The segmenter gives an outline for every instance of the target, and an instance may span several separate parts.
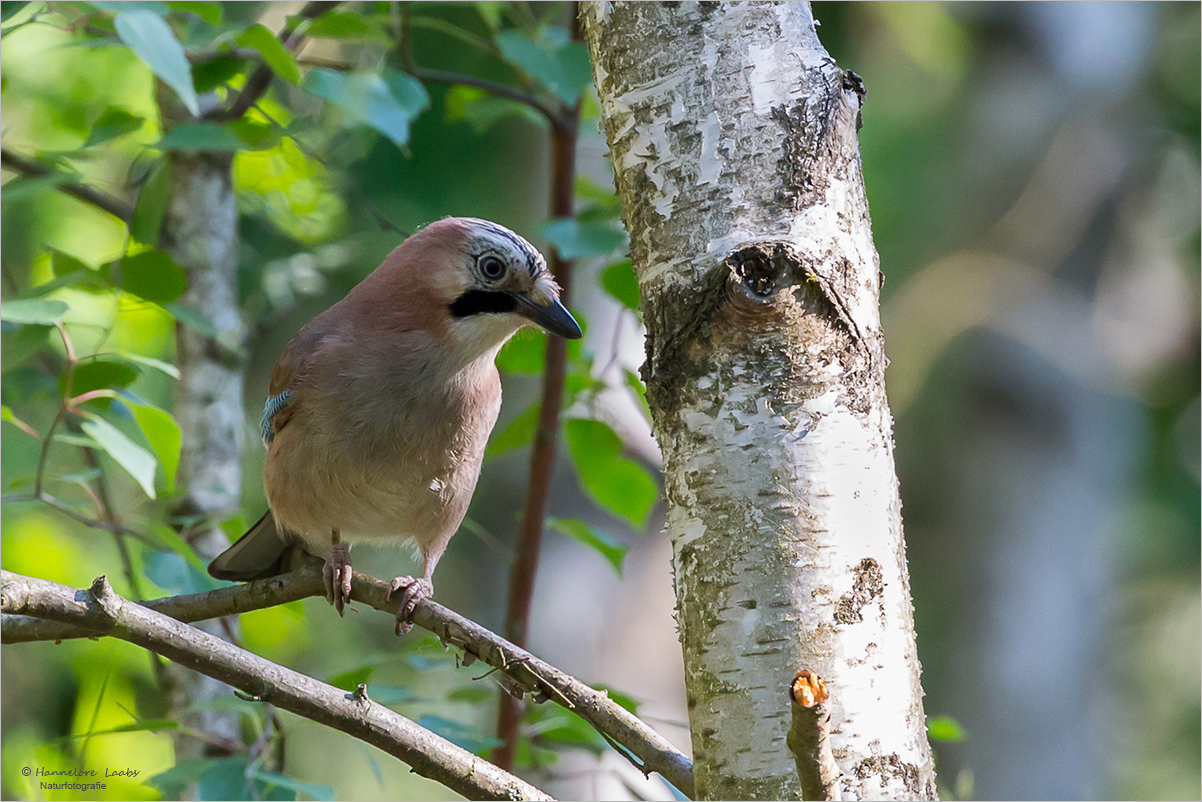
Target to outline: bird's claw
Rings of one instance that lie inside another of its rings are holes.
[[[431,580],[424,578],[416,578],[409,576],[395,578],[390,582],[387,597],[390,601],[393,595],[398,589],[402,591],[401,602],[396,615],[396,632],[398,636],[409,632],[412,628],[411,617],[419,602],[432,596],[433,588]]]
[[[330,557],[326,560],[323,571],[327,602],[334,606],[339,615],[343,617],[345,604],[350,601],[352,584],[352,569],[349,556],[349,548],[344,544],[335,544],[332,549]]]

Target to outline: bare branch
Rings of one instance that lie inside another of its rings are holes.
[[[547,345],[537,428],[531,450],[528,486],[515,558],[511,571],[505,623],[505,635],[523,647],[527,642],[529,621],[543,532],[545,526],[567,370],[567,345],[563,338],[551,337]],[[551,139],[551,219],[574,217],[574,195],[575,164],[581,103],[564,112],[565,124],[553,127]],[[515,699],[502,695],[498,709],[497,734],[502,743],[489,755],[500,767],[512,768],[516,755],[522,711]],[[573,261],[564,259],[557,248],[551,252],[550,265],[552,274],[561,288],[560,298],[564,305],[569,304]],[[580,40],[579,17],[573,4],[573,39]]]
[[[377,747],[410,765],[416,773],[434,780],[471,799],[552,799],[544,792],[368,698],[364,692],[349,693],[273,663],[186,624],[118,596],[103,576],[97,579],[88,591],[77,591],[69,587],[4,571],[2,611],[84,625],[93,632],[111,635],[158,653],[181,665],[236,687],[257,699],[347,733]]]
[[[417,80],[454,85],[463,85],[480,89],[491,95],[516,101],[529,106],[544,116],[555,129],[563,129],[571,125],[568,115],[563,113],[539,99],[536,95],[506,84],[459,73],[416,66],[412,66],[408,70]]]
[[[571,111],[545,103],[535,94],[510,85],[459,73],[417,66],[412,50],[410,3],[404,3],[401,10],[399,47],[405,70],[420,81],[474,87],[492,95],[523,103],[543,115],[556,131],[565,132],[575,127],[574,115]]]
[[[826,702],[829,696],[826,685],[818,675],[808,670],[798,672],[790,687],[792,722],[786,741],[788,747],[794,756],[801,785],[803,800],[841,801],[841,789],[838,781],[841,773],[833,756],[830,740],[831,711]]]
[[[219,122],[239,119],[259,100],[269,87],[274,74],[270,66],[261,62],[249,76],[242,90],[231,105],[225,109],[218,108],[204,114],[202,118]],[[317,17],[338,5],[338,1],[312,0],[283,28],[278,37],[287,49],[294,52],[300,45],[304,36],[295,32],[299,22]]]
[[[105,211],[124,222],[128,222],[133,217],[133,207],[121,200],[80,182],[71,180],[64,180],[55,187],[65,193]],[[66,174],[25,157],[18,155],[7,149],[0,149],[0,164],[16,172],[35,177]]]
[[[422,600],[414,611],[413,623],[438,635],[444,643],[457,647],[507,675],[512,691],[544,696],[573,711],[638,759],[638,767],[645,772],[657,772],[688,796],[693,794],[692,762],[646,724],[608,697],[483,627],[432,601]],[[320,561],[309,557],[300,568],[285,575],[206,592],[144,602],[142,606],[186,623],[258,610],[313,596],[325,596]],[[7,644],[97,636],[95,632],[80,626],[9,614],[6,600],[0,631],[0,642]],[[387,600],[388,583],[357,572],[353,576],[352,599],[395,617],[399,599]]]

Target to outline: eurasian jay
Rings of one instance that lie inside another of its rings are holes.
[[[534,322],[557,336],[581,338],[581,328],[559,300],[559,290],[541,254],[527,241],[503,226],[472,218],[446,218],[410,236],[343,299],[307,323],[287,345],[275,365],[260,427],[267,453],[263,480],[270,511],[209,566],[212,577],[243,582],[281,573],[289,547],[299,540],[307,551],[325,559],[326,597],[341,615],[351,592],[350,545],[361,541],[414,543],[424,560],[424,576],[394,578],[389,592],[403,591],[396,632],[406,632],[416,604],[433,593],[432,573],[465,515],[480,473],[485,446],[500,411],[501,385],[494,359],[504,342],[522,326]]]

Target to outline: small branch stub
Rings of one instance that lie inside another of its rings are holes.
[[[841,800],[841,791],[838,781],[841,773],[832,753],[830,742],[831,713],[827,701],[829,694],[826,684],[818,675],[808,670],[802,670],[797,673],[790,687],[792,722],[786,742],[795,759],[804,800]]]

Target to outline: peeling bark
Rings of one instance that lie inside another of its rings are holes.
[[[779,690],[802,664],[822,675],[833,694],[831,739],[845,799],[935,798],[934,774],[926,734],[884,376],[886,363],[879,317],[879,272],[862,179],[856,134],[864,88],[858,77],[840,70],[819,43],[807,3],[588,3],[583,19],[647,326],[647,360],[643,369],[664,465],[698,798],[757,799],[799,798],[795,763],[786,745],[791,709]]]

